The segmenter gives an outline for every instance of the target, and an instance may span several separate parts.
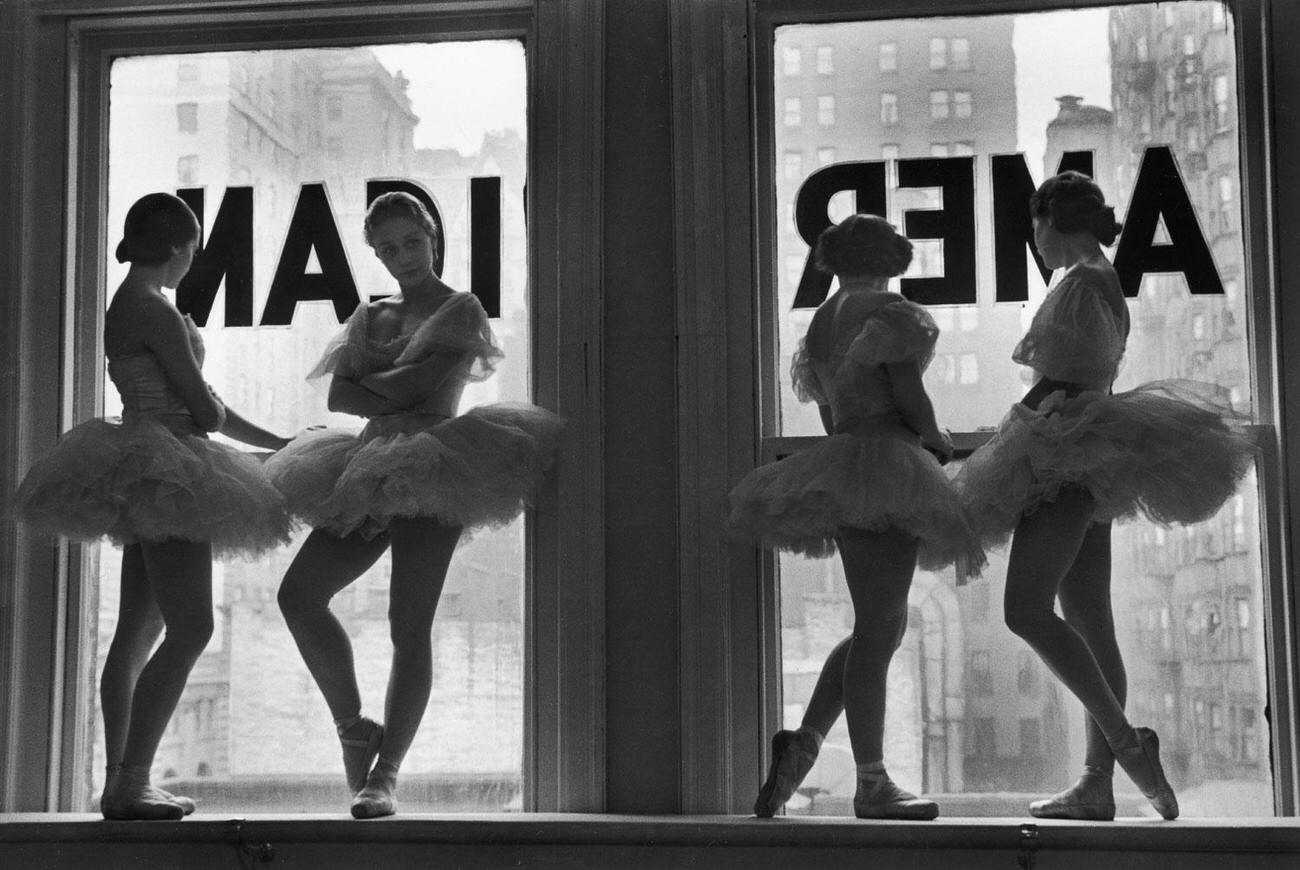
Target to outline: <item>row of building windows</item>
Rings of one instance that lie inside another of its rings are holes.
[[[929,147],[929,157],[972,156],[976,153],[974,140],[958,140],[949,142],[932,142]],[[802,181],[804,173],[804,158],[802,150],[788,149],[783,153],[782,176],[787,180]],[[900,159],[900,147],[894,144],[886,144],[881,147],[880,159],[891,162],[889,169],[889,182],[893,185],[897,185],[896,166],[891,163]],[[817,167],[828,165],[836,161],[838,154],[836,146],[822,145],[815,149]],[[793,229],[793,203],[788,203],[787,208],[787,226]]]
[[[1166,603],[1139,608],[1134,614],[1134,628],[1140,643],[1150,651],[1233,658],[1249,658],[1254,655],[1255,635],[1252,604],[1249,598],[1236,596],[1227,607],[1233,623],[1231,629],[1225,627],[1225,618],[1219,602],[1201,601],[1186,604],[1183,610],[1182,629],[1183,651],[1175,650],[1176,638],[1173,624],[1172,605]]]
[[[1196,131],[1185,133],[1189,153],[1197,153],[1205,146],[1200,128],[1205,125],[1215,134],[1227,132],[1233,128],[1235,117],[1231,103],[1232,89],[1229,77],[1226,73],[1212,74],[1208,80],[1208,92],[1201,91],[1198,83],[1201,77],[1199,73],[1190,75],[1176,67],[1169,67],[1165,73],[1163,104],[1155,107],[1150,104],[1142,104],[1136,112],[1136,120],[1128,118],[1122,106],[1116,108],[1116,126],[1122,128],[1135,126],[1144,140],[1151,140],[1156,124],[1152,114],[1153,107],[1156,115],[1174,115],[1185,121],[1200,119],[1200,123],[1188,125]],[[1209,117],[1202,117],[1203,105]]]
[[[968,70],[972,68],[970,39],[963,37],[934,37],[929,40],[928,66],[930,70]],[[783,49],[781,58],[783,75],[787,77],[797,77],[804,74],[804,50],[797,46],[788,46]],[[897,42],[884,42],[878,46],[878,67],[881,72],[896,73],[900,71],[899,48]],[[834,46],[824,45],[815,48],[815,67],[817,75],[831,75],[835,73]]]
[[[968,119],[973,118],[973,96],[970,90],[933,89],[929,91],[929,116],[931,120]],[[782,109],[783,126],[791,128],[802,127],[804,122],[803,98],[797,97],[784,97]],[[888,125],[900,123],[900,116],[898,94],[891,92],[885,92],[880,95],[880,123]],[[817,113],[817,124],[821,126],[833,126],[836,122],[836,98],[832,95],[820,95],[816,97]]]

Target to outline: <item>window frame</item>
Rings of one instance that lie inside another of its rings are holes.
[[[1300,314],[1280,315],[1276,299],[1283,235],[1295,239],[1300,233],[1278,219],[1280,178],[1286,171],[1273,155],[1286,152],[1281,142],[1300,139],[1297,120],[1274,115],[1270,109],[1276,59],[1269,54],[1285,16],[1293,25],[1300,17],[1276,0],[1226,0],[1235,23],[1236,82],[1227,99],[1236,101],[1241,160],[1241,220],[1253,335],[1252,372],[1255,381],[1257,426],[1252,427],[1263,448],[1259,462],[1261,557],[1263,574],[1266,686],[1272,708],[1271,737],[1275,813],[1294,816],[1300,809],[1300,677],[1298,670],[1296,584],[1292,567],[1300,544],[1300,522],[1289,506],[1300,497],[1300,475],[1289,470],[1281,445],[1300,442],[1300,412],[1280,410],[1283,396],[1300,403],[1300,370],[1285,372],[1279,358],[1278,338],[1287,328],[1300,329]],[[782,25],[1015,13],[1140,4],[1143,0],[1085,0],[1006,0],[993,9],[974,0],[930,0],[922,11],[902,0],[754,0],[754,27],[751,36],[757,149],[755,157],[756,251],[775,250],[774,196],[770,186],[775,134],[770,115],[775,81],[771,67],[776,28]],[[775,436],[780,400],[768,395],[776,380],[775,269],[760,261],[756,283],[759,343],[756,401],[761,430],[755,454],[762,460],[785,454],[808,438]],[[766,659],[765,692],[779,699],[781,676],[777,651]],[[776,596],[774,573],[767,562],[761,580],[766,598]],[[954,432],[959,442],[975,434]],[[779,637],[779,626],[766,628]]]
[[[528,581],[525,585],[523,807],[543,811],[599,811],[605,802],[604,746],[603,507],[600,390],[584,376],[600,353],[602,300],[599,256],[587,234],[600,228],[603,149],[601,3],[555,4],[516,0],[387,3],[381,19],[371,9],[335,0],[298,0],[238,6],[186,0],[160,11],[155,3],[114,2],[30,0],[29,26],[36,36],[29,60],[36,68],[43,102],[35,135],[42,147],[23,154],[23,170],[41,178],[63,208],[26,196],[19,211],[31,228],[29,257],[58,278],[57,305],[27,306],[20,336],[31,357],[12,407],[27,424],[14,453],[13,477],[70,424],[94,416],[102,396],[102,366],[75,365],[72,353],[37,354],[36,347],[101,348],[106,198],[108,75],[112,58],[129,55],[498,38],[522,40],[528,63],[529,267],[533,397],[568,420],[556,472],[539,493],[527,530]],[[93,595],[81,545],[51,544],[16,528],[13,576],[25,578],[14,614],[2,613],[19,654],[0,675],[0,697],[44,699],[26,720],[1,731],[0,805],[15,809],[72,810],[89,727],[87,702],[94,683],[81,673],[83,625],[94,618]],[[564,295],[543,291],[564,286]]]

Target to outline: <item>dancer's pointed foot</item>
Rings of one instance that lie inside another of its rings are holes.
[[[346,720],[341,720],[336,723],[342,749],[346,777],[350,793],[355,795],[365,787],[368,776],[378,754],[383,737],[384,730],[382,725],[366,717],[359,716]]]
[[[787,730],[777,731],[772,740],[771,762],[767,779],[762,785],[754,806],[755,816],[769,819],[788,801],[815,763],[819,750],[819,742],[816,735],[810,731],[801,729],[797,731]]]
[[[357,819],[371,819],[394,815],[396,811],[397,802],[395,794],[397,766],[381,758],[369,775],[364,786],[355,796],[351,804],[351,815]]]
[[[871,766],[859,765],[857,791],[854,798],[854,812],[858,819],[931,820],[939,815],[938,803],[917,796],[899,787],[889,776],[881,764]]]
[[[1031,815],[1037,818],[1054,819],[1069,819],[1099,821],[1112,821],[1116,811],[1113,794],[1113,781],[1110,773],[1089,765],[1076,783],[1068,789],[1047,799],[1031,802],[1029,809]]]
[[[100,802],[101,812],[106,820],[177,820],[184,817],[186,811],[180,804],[170,800],[149,783],[149,767],[121,765],[108,776]]]
[[[183,815],[187,816],[193,814],[197,808],[196,802],[187,796],[175,795],[164,789],[155,786],[154,789],[164,799],[172,802],[182,807]]]
[[[1176,796],[1164,773],[1159,757],[1159,738],[1151,728],[1140,727],[1134,729],[1111,746],[1117,761],[1162,817],[1167,820],[1176,819],[1180,813]]]

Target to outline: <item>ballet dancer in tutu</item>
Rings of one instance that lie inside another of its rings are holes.
[[[934,819],[938,805],[904,791],[891,780],[882,763],[886,678],[889,664],[906,631],[908,594],[916,564],[933,569],[961,560],[971,572],[983,564],[983,554],[940,463],[952,457],[952,441],[938,426],[921,376],[932,357],[939,330],[925,309],[887,290],[889,278],[905,271],[912,258],[912,244],[879,216],[858,214],[823,232],[814,251],[818,266],[839,276],[839,289],[817,310],[792,364],[793,387],[800,400],[817,402],[828,437],[809,449],[751,471],[732,491],[729,525],[734,536],[808,556],[823,557],[839,550],[855,613],[854,632],[829,656],[820,681],[822,696],[836,698],[797,731],[780,731],[773,737],[771,770],[754,806],[757,816],[771,816],[785,803],[811,767],[827,729],[838,715],[840,696],[847,716],[858,782],[853,808],[859,818]]]
[[[84,542],[106,537],[123,547],[118,623],[102,670],[101,695],[108,769],[100,806],[108,819],[178,819],[194,810],[194,802],[150,785],[150,770],[158,746],[192,669],[213,632],[211,567],[213,555],[253,556],[289,541],[290,522],[282,499],[254,457],[207,438],[214,431],[257,447],[277,450],[289,441],[245,420],[223,404],[202,379],[204,347],[196,326],[163,295],[162,288],[174,288],[190,267],[199,240],[199,223],[184,202],[166,193],[141,197],[128,211],[116,259],[132,264],[105,313],[104,341],[109,376],[123,398],[122,422],[97,418],[74,427],[30,469],[17,494],[19,516],[37,528]]]
[[[341,741],[354,818],[374,818],[395,813],[398,769],[412,742],[430,696],[432,677],[432,622],[451,558],[464,529],[504,525],[520,514],[552,463],[562,420],[548,411],[522,402],[481,406],[456,416],[465,383],[488,378],[501,356],[478,298],[449,288],[433,271],[437,228],[424,205],[407,193],[389,193],[376,199],[364,219],[364,238],[399,285],[398,295],[358,307],[308,377],[329,377],[329,408],[370,418],[360,435],[329,429],[308,432],[268,462],[267,472],[285,495],[295,515],[314,527],[283,579],[278,601],[295,641],[331,712]],[[394,652],[382,724],[363,715],[349,635],[328,608],[329,600],[365,572],[392,546],[389,618]]]
[[[1082,777],[1069,790],[1030,805],[1035,817],[1107,820],[1114,818],[1112,775],[1116,760],[1164,819],[1177,818],[1178,801],[1163,771],[1155,731],[1131,725],[1125,715],[1126,673],[1116,639],[1110,599],[1110,521],[1140,514],[1160,523],[1194,523],[1212,516],[1231,495],[1251,464],[1254,449],[1248,439],[1224,424],[1225,407],[1206,400],[1215,387],[1177,381],[1152,382],[1126,392],[1110,394],[1130,330],[1127,307],[1116,272],[1101,250],[1114,242],[1120,228],[1099,187],[1086,175],[1067,171],[1047,180],[1030,199],[1036,246],[1045,264],[1061,271],[1012,357],[1035,371],[1037,379],[1024,398],[1006,416],[994,437],[966,461],[955,482],[986,546],[999,545],[1012,536],[1004,603],[1007,627],[1026,641],[1084,705],[1088,715],[1086,758]],[[1054,612],[1054,600],[1060,600],[1063,619]]]

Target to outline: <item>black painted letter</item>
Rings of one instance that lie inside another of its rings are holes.
[[[1131,297],[1138,295],[1143,274],[1183,272],[1191,294],[1223,294],[1222,284],[1171,150],[1168,146],[1154,146],[1146,149],[1134,187],[1114,263],[1125,295]],[[1152,244],[1159,217],[1164,219],[1170,242],[1166,244]]]
[[[225,327],[244,327],[253,325],[253,189],[249,187],[226,188],[207,242],[203,241],[205,190],[201,188],[180,189],[176,193],[191,209],[198,219],[200,228],[199,237],[201,246],[188,272],[177,287],[176,305],[181,312],[190,315],[198,326],[205,326],[223,277],[225,281],[225,300],[224,321]]]
[[[816,308],[826,297],[833,277],[815,268],[813,258],[817,237],[832,224],[828,211],[830,200],[841,191],[852,191],[855,197],[855,211],[885,216],[887,209],[885,163],[881,161],[835,163],[815,171],[803,183],[795,197],[795,220],[798,234],[810,246],[792,308]]]
[[[343,322],[360,302],[356,287],[323,184],[314,183],[302,185],[260,324],[265,325],[290,325],[298,302],[308,300],[328,300],[332,302],[338,321]],[[314,248],[321,268],[320,274],[307,274],[305,269]]]
[[[1049,282],[1052,270],[1045,266],[1033,242],[1033,226],[1028,204],[1036,188],[1023,154],[1008,154],[991,156],[996,297],[997,302],[1022,302],[1028,300],[1028,283],[1023,252],[1027,246],[1044,284]],[[1089,151],[1066,151],[1062,155],[1056,172],[1072,170],[1093,176],[1093,153]]]
[[[900,160],[898,164],[900,188],[940,187],[942,191],[943,208],[931,210],[908,210],[904,212],[902,232],[910,239],[942,239],[944,271],[943,277],[902,278],[899,291],[909,299],[920,304],[974,304],[977,300],[976,285],[974,159],[970,156],[943,158],[923,158]]]

